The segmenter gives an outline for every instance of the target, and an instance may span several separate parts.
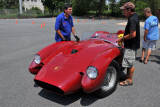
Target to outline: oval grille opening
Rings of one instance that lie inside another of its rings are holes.
[[[37,80],[34,80],[36,84],[45,89],[58,94],[62,94],[63,95],[64,94],[63,90],[62,90],[59,88],[53,85]]]

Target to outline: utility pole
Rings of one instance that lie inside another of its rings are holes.
[[[23,14],[22,9],[22,0],[19,0],[19,6],[20,14]]]

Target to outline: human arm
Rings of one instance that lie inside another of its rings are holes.
[[[66,39],[62,34],[60,31],[61,30],[56,30],[56,33],[61,37],[63,41],[66,41]]]
[[[148,31],[150,27],[150,26],[149,22],[150,23],[147,19],[144,24],[144,41],[147,41],[146,36],[147,38]]]
[[[147,41],[146,37],[148,33],[148,31],[149,30],[145,29],[144,34],[144,41]]]
[[[135,37],[136,37],[136,31],[132,30],[130,30],[130,34],[124,36],[118,39],[117,42],[123,42],[125,38],[126,41],[127,40],[131,39]]]
[[[74,27],[72,27],[72,33],[76,39],[76,41],[79,41],[80,40],[78,36],[76,35]]]
[[[75,29],[76,28],[72,27],[72,34],[75,35]]]
[[[61,32],[62,18],[59,14],[56,19],[55,26],[55,30],[56,32],[64,42],[66,39],[62,34]]]

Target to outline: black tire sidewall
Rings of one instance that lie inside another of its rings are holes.
[[[114,67],[116,70],[116,74],[117,74],[115,83],[113,87],[109,90],[105,91],[107,90],[105,90],[101,87],[94,93],[97,95],[99,96],[97,97],[105,97],[113,93],[115,90],[119,80],[119,68],[118,63],[114,60],[113,60],[108,67]],[[107,75],[107,74],[108,73],[104,74]],[[107,73],[107,70],[106,71]],[[102,84],[103,84],[103,83],[102,82]]]

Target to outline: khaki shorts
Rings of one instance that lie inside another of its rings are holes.
[[[135,62],[136,54],[137,54],[137,50],[131,49],[126,49],[125,47],[124,52],[124,53],[122,65],[123,67],[132,68]]]
[[[155,50],[156,46],[156,41],[158,40],[147,40],[147,41],[146,43],[143,39],[142,44],[142,48],[148,49]]]

